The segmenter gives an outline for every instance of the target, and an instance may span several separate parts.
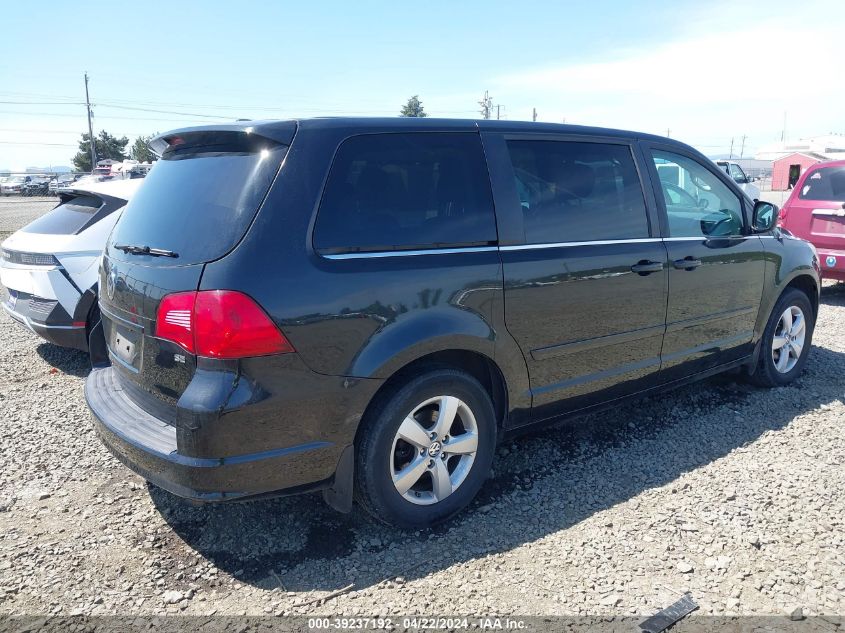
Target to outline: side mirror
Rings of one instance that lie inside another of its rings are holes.
[[[765,232],[771,230],[775,225],[778,215],[778,207],[771,203],[759,200],[754,204],[752,219],[752,227],[754,232]]]

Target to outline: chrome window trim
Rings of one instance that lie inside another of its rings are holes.
[[[749,236],[739,234],[737,235],[714,236],[710,237],[702,235],[695,237],[669,237],[663,238],[663,241],[672,242],[695,241],[703,241],[713,239],[728,239],[726,238],[734,239],[745,238]]]
[[[634,244],[639,243],[656,243],[662,241],[662,238],[637,238],[633,239],[603,240],[568,242],[528,244],[503,246],[498,249],[502,251],[514,251],[555,248],[600,245],[626,244],[630,243]]]
[[[505,246],[492,246],[410,250],[396,251],[384,251],[326,254],[320,254],[320,257],[331,260],[345,260],[398,257],[444,254],[453,254],[502,251],[508,252],[512,251],[587,246],[595,246],[621,244],[654,243],[665,242],[698,242],[709,239],[703,236],[698,237],[667,237],[606,240],[509,245]],[[739,238],[744,238],[749,236],[729,236]],[[760,237],[773,237],[771,236],[756,236]]]
[[[451,254],[481,252],[493,252],[498,250],[498,246],[482,246],[478,247],[447,248],[393,251],[356,252],[352,253],[328,254],[321,254],[321,257],[332,260],[366,259],[373,258],[381,258],[444,254]]]

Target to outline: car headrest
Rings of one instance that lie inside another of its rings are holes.
[[[591,194],[595,185],[596,178],[593,169],[586,165],[579,163],[565,163],[558,171],[556,180],[556,184],[564,189],[581,198],[585,198]]]

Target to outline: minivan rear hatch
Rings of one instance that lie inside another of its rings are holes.
[[[175,405],[194,374],[197,359],[189,350],[171,341],[155,337],[157,313],[162,298],[172,293],[197,291],[205,263],[222,258],[243,238],[263,202],[282,163],[295,128],[294,124],[276,124],[265,134],[258,133],[259,127],[229,126],[222,128],[196,128],[165,134],[154,141],[154,147],[163,154],[125,210],[108,240],[100,276],[100,302],[103,330],[110,359],[128,395],[167,422],[175,413]]]

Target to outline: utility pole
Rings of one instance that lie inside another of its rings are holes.
[[[666,136],[669,137],[670,137],[670,133],[671,131],[668,127],[666,131]]]
[[[740,158],[741,160],[744,156],[744,148],[747,136],[743,134],[742,138],[740,154]]]
[[[537,121],[537,112],[536,108],[533,108],[532,121],[535,122]]]
[[[787,113],[788,112],[784,111],[783,123],[781,139],[781,143],[785,141],[785,134],[787,119]]]
[[[480,112],[483,119],[490,119],[492,106],[492,100],[489,96],[488,91],[485,91],[484,96],[482,100],[478,102],[481,107]]]
[[[730,150],[729,159],[732,159],[733,155],[734,137],[732,137],[731,141]]]
[[[88,89],[88,76],[86,71],[84,75],[85,84],[86,102],[90,142],[91,164],[91,171],[93,172],[97,163],[95,141],[93,134],[92,119],[91,107]]]
[[[496,110],[497,114],[496,119],[499,120],[500,118],[500,111],[501,105],[499,104],[496,105]]]

